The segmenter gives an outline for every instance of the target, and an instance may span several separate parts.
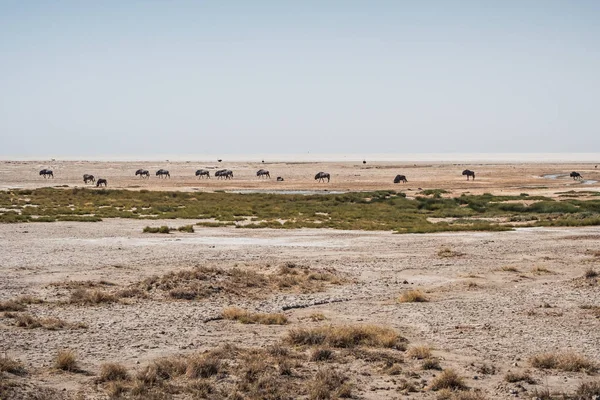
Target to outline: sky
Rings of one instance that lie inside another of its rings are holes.
[[[597,152],[600,146],[600,1],[512,0],[428,0],[414,1],[392,0],[272,0],[158,1],[0,0],[0,157],[188,154],[441,153]]]

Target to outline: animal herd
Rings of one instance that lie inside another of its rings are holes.
[[[96,183],[96,187],[107,186],[107,180],[102,178],[96,180],[94,175],[84,174],[83,177],[84,184],[92,183]],[[218,179],[233,179],[233,171],[225,169],[215,171],[214,176]],[[331,177],[329,173],[320,171],[316,174],[314,179],[319,182],[330,182]],[[206,169],[199,169],[194,173],[199,179],[206,178],[210,179],[210,171]],[[139,169],[135,172],[135,176],[138,176],[142,179],[150,179],[150,171],[143,169]],[[39,171],[39,175],[44,177],[45,179],[54,178],[53,170],[47,169],[43,169]],[[259,169],[256,173],[256,177],[269,179],[271,178],[269,170]],[[158,178],[171,178],[169,171],[164,169],[158,169],[155,174]],[[469,180],[475,180],[475,172],[467,169],[461,173]],[[394,184],[408,182],[406,176],[398,174],[393,180]],[[575,180],[582,180],[583,178],[579,172],[572,171],[569,176]],[[284,177],[278,176],[277,181],[284,181]]]

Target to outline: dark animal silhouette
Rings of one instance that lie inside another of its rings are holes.
[[[102,178],[100,178],[97,180],[96,187],[100,187],[102,185],[107,186],[107,180]]]
[[[284,181],[284,178],[282,177],[277,177],[277,181]]]
[[[580,173],[574,171],[570,173],[570,177],[571,177],[575,180],[582,180],[583,178]]]
[[[469,180],[469,177],[472,177],[473,181],[475,178],[475,172],[467,169],[462,172],[462,175],[466,175],[467,176],[467,180]]]
[[[200,169],[196,171],[195,175],[202,179],[203,176],[207,176],[205,177],[210,178],[210,172],[208,170]]]
[[[406,179],[405,175],[397,175],[394,180],[395,185],[396,184],[400,182],[407,183],[407,179]]]
[[[223,169],[215,172],[215,175],[218,179],[222,178],[226,179],[230,179],[233,178],[233,173],[231,170]]]
[[[160,169],[156,172],[156,176],[158,176],[162,178],[170,178],[170,174],[168,170]]]
[[[366,160],[363,160],[362,163],[365,164],[367,163]]]
[[[44,177],[45,178],[54,178],[53,173],[53,171],[49,169],[42,169],[39,173],[39,175]]]
[[[150,175],[149,171],[142,169],[138,169],[135,174],[136,176],[139,175],[140,175],[141,178],[149,178],[150,176]]]
[[[270,174],[268,170],[261,169],[257,171],[256,175],[260,178],[265,177],[270,179]]]
[[[92,175],[88,174],[84,174],[83,176],[83,180],[86,185],[89,182],[95,182],[95,177]]]
[[[222,159],[221,159],[216,160],[220,163],[221,161],[222,163]]]
[[[330,180],[330,174],[325,172],[320,172],[316,174],[314,179],[319,181],[323,181],[323,183],[326,178],[328,183]]]

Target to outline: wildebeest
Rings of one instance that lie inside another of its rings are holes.
[[[395,182],[396,184],[400,182],[407,183],[407,179],[406,179],[405,175],[397,175],[394,180],[394,184]]]
[[[107,186],[107,180],[102,178],[99,178],[96,183],[96,187],[98,187],[102,185]]]
[[[88,174],[84,174],[83,176],[83,180],[86,185],[89,182],[95,182],[95,177],[92,175]]]
[[[195,175],[202,179],[203,176],[207,176],[205,177],[210,178],[210,172],[208,170],[200,169],[196,171]]]
[[[140,175],[141,178],[149,178],[150,176],[150,174],[148,170],[140,169],[138,169],[135,174],[136,176],[139,175]]]
[[[467,169],[462,172],[462,175],[466,175],[467,176],[467,180],[469,180],[469,177],[472,177],[473,181],[475,178],[475,172]]]
[[[263,177],[270,178],[270,174],[268,170],[261,169],[256,172],[257,177],[261,178]]]
[[[284,178],[279,176],[278,178],[277,176],[277,181],[284,181]]]
[[[366,160],[363,160],[362,163],[365,164],[367,163]]]
[[[220,163],[221,161],[222,163],[222,159],[221,159],[216,160]]]
[[[330,180],[330,174],[325,172],[320,172],[316,174],[314,179],[319,181],[323,181],[323,183],[326,178],[328,183]]]
[[[230,179],[233,178],[233,173],[231,170],[223,169],[215,172],[215,176],[218,178]]]
[[[579,180],[583,179],[582,175],[579,173],[574,171],[570,173],[570,177],[571,177],[575,180]]]
[[[53,179],[53,171],[49,169],[42,169],[39,173],[40,176],[44,176],[44,178],[48,178],[52,177]]]
[[[156,172],[156,176],[163,178],[170,178],[170,174],[168,170],[160,169]]]

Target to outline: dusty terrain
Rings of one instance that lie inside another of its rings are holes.
[[[506,194],[518,194],[524,191],[534,194],[547,195],[558,189],[573,190],[587,190],[600,187],[600,173],[595,164],[561,164],[551,163],[491,164],[423,163],[359,162],[297,163],[254,163],[240,162],[232,163],[152,162],[5,161],[0,163],[0,188],[29,188],[65,185],[72,187],[83,186],[82,174],[89,174],[107,179],[109,188],[125,188],[129,189],[206,191],[223,190],[283,190],[290,191],[319,190],[342,191],[393,189],[410,190],[438,188],[460,192]],[[231,180],[214,179],[216,169],[231,169],[235,177]],[[318,183],[313,179],[318,171],[330,172],[331,183]],[[196,169],[210,169],[212,179],[198,179],[194,176]],[[151,171],[151,178],[145,180],[133,175],[139,167]],[[468,182],[461,174],[465,168],[477,172],[475,181]],[[56,178],[44,180],[38,173],[44,168],[51,168]],[[160,168],[170,170],[171,179],[160,179],[153,174]],[[255,172],[262,168],[270,171],[271,179],[258,179]],[[409,181],[405,184],[392,184],[396,174],[404,174]],[[567,176],[573,170],[581,173],[585,181],[575,181]],[[543,178],[544,175],[560,175],[555,179]],[[284,177],[283,183],[275,181],[278,176]]]
[[[522,230],[514,232],[418,235],[312,230],[281,231],[203,228],[192,234],[142,235],[143,221],[108,220],[101,223],[61,223],[0,226],[2,276],[0,283],[3,301],[27,294],[48,302],[27,306],[30,314],[86,324],[87,329],[75,330],[26,329],[14,326],[5,318],[0,321],[0,337],[4,353],[21,360],[31,374],[23,379],[91,398],[98,396],[89,374],[65,374],[51,368],[57,349],[70,348],[77,352],[82,370],[95,375],[103,362],[119,362],[134,370],[160,356],[211,348],[229,342],[245,346],[265,346],[280,340],[291,327],[336,324],[375,324],[394,328],[409,340],[409,345],[429,345],[444,368],[452,367],[465,377],[469,388],[479,388],[491,398],[509,398],[525,390],[502,380],[508,370],[531,370],[539,385],[521,385],[530,391],[538,387],[567,392],[591,377],[581,373],[534,370],[528,363],[528,357],[539,352],[564,350],[574,351],[600,363],[600,321],[580,306],[598,305],[599,286],[582,286],[576,282],[590,266],[597,266],[599,228]],[[148,277],[199,265],[264,270],[290,262],[308,266],[333,268],[353,281],[313,294],[268,294],[264,299],[206,300],[201,301],[136,299],[127,302],[86,306],[59,303],[67,296],[51,284],[73,281],[108,281],[123,287]],[[224,307],[232,305],[260,312],[280,312],[288,306],[307,306],[284,311],[290,322],[284,326],[245,325],[216,319]],[[400,397],[394,377],[370,372],[370,376],[354,375],[357,396],[371,399]],[[425,303],[400,303],[396,300],[405,290],[420,287],[431,299]],[[494,365],[495,374],[484,375],[477,369],[484,364]],[[313,313],[322,313],[326,319],[317,323],[306,318]],[[411,398],[434,398],[434,392],[412,393]],[[423,379],[430,380],[435,372],[416,370]],[[437,255],[444,247],[461,254]],[[343,366],[348,370],[365,368],[351,364]],[[513,265],[518,271],[501,270]],[[537,266],[550,272],[535,272]]]
[[[195,227],[195,233],[143,234],[147,221],[108,219],[98,223],[66,222],[0,225],[0,302],[22,298],[23,310],[0,313],[0,351],[3,358],[20,361],[26,373],[1,373],[0,383],[9,382],[6,398],[106,398],[119,395],[117,390],[97,381],[103,363],[119,362],[134,376],[159,357],[178,355],[187,356],[231,343],[239,347],[264,349],[285,341],[291,329],[372,325],[391,328],[408,340],[407,349],[386,349],[388,356],[400,359],[395,373],[385,362],[352,356],[334,347],[335,362],[305,360],[291,369],[291,379],[330,367],[346,375],[355,399],[437,399],[441,392],[430,389],[440,370],[426,369],[410,353],[412,347],[428,346],[442,369],[456,371],[472,393],[488,399],[526,398],[541,392],[572,393],[584,382],[598,382],[592,368],[569,371],[535,368],[529,358],[544,352],[579,354],[592,364],[600,364],[600,284],[597,277],[584,277],[586,271],[600,271],[600,227],[519,229],[511,232],[444,233],[416,235],[318,229],[280,230]],[[243,163],[223,166],[234,170],[234,181],[194,180],[193,171],[205,165],[117,163],[4,163],[0,167],[1,187],[81,186],[80,174],[89,173],[108,178],[110,187],[193,190],[279,189],[288,190],[364,190],[398,188],[390,182],[397,173],[406,174],[410,182],[404,188],[444,188],[459,192],[521,193],[552,194],[562,190],[597,190],[597,184],[581,184],[568,178],[548,179],[540,176],[578,171],[589,181],[600,177],[593,165],[535,164],[485,165],[297,164],[266,165],[273,177],[285,176],[286,182],[260,181],[251,174],[263,165]],[[253,287],[228,289],[225,285],[203,298],[181,299],[149,287],[146,279],[200,267],[217,269],[219,275],[235,269],[275,277],[286,264],[290,269],[334,276],[315,287]],[[223,309],[233,306],[252,312],[284,314],[288,321],[285,325],[244,324],[222,318]],[[116,294],[125,289],[141,290],[141,294],[90,304],[73,302],[73,293],[80,288]],[[170,168],[172,180],[139,180],[132,176],[137,167],[154,168]],[[78,358],[76,372],[58,371],[54,359],[60,349],[72,349]],[[54,317],[68,324],[58,328],[18,326],[19,313],[39,319]],[[428,302],[400,303],[400,296],[412,289],[422,290]],[[154,398],[214,398],[210,395],[181,391]],[[320,169],[332,172],[331,184],[316,184],[311,176]],[[507,382],[507,373],[528,373],[531,382]],[[54,168],[56,179],[49,181],[37,176],[38,168]],[[476,182],[467,182],[459,173],[467,167],[477,171]],[[213,385],[229,384],[226,374],[210,378]],[[291,350],[310,354],[311,348],[289,345]],[[178,220],[176,225],[192,224],[197,221]],[[153,224],[173,225],[172,221],[159,221]],[[407,392],[410,383],[417,392]],[[227,373],[235,375],[235,365]]]

